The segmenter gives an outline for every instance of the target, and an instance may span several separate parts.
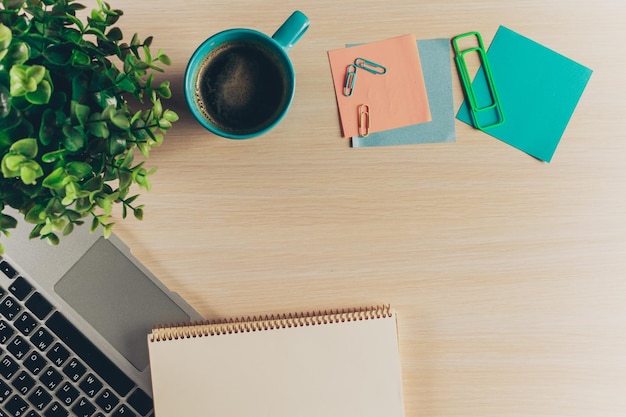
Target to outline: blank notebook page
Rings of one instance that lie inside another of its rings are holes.
[[[403,417],[402,383],[397,334],[396,316],[393,310],[384,309],[382,314],[372,311],[348,314],[349,321],[333,320],[341,315],[311,316],[297,315],[296,324],[291,327],[286,326],[286,321],[263,320],[265,326],[268,322],[279,323],[279,328],[210,335],[215,330],[207,331],[208,325],[166,330],[160,329],[160,335],[153,334],[148,336],[155,409],[155,417],[203,416],[237,417]],[[204,334],[192,337],[192,333]]]

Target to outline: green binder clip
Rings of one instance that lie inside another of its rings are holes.
[[[474,126],[478,129],[483,130],[504,124],[504,116],[487,57],[481,35],[477,32],[470,32],[465,34],[459,35],[453,38],[453,45],[455,53],[455,60],[459,73],[462,85],[468,104],[469,111]],[[481,66],[480,67],[486,79],[489,95],[487,103],[479,105],[478,99],[474,91],[467,66],[466,54],[477,52]],[[478,46],[472,47],[462,50],[459,48],[459,40],[471,36],[476,38]],[[490,112],[495,115],[495,121],[484,124],[479,121],[479,113]]]

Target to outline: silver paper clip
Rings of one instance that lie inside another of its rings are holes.
[[[358,67],[368,71],[374,74],[384,74],[388,71],[384,66],[362,58],[357,58],[355,61],[355,65]]]
[[[359,135],[363,137],[367,137],[370,132],[370,119],[369,106],[366,104],[361,104],[358,109],[359,113],[359,122],[358,120]]]
[[[356,80],[356,76],[357,66],[353,64],[347,65],[346,77],[344,87],[343,94],[348,97],[352,95],[354,89],[354,85]]]

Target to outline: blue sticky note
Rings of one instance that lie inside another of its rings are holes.
[[[505,120],[502,125],[485,129],[486,133],[543,161],[550,162],[586,86],[592,74],[592,70],[505,27],[501,26],[498,30],[487,53],[494,83],[500,98],[501,108]],[[478,72],[472,84],[476,97],[480,100],[490,95],[483,70]],[[466,100],[457,113],[457,118],[466,123],[472,125]]]
[[[452,142],[456,140],[454,120],[454,109],[452,87],[452,78],[450,52],[450,39],[432,39],[430,40],[418,40],[417,44],[431,113],[432,121],[380,132],[372,133],[366,137],[357,136],[352,138],[352,147],[368,147],[445,142]]]

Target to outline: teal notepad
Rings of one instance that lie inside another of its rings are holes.
[[[487,55],[495,85],[498,92],[505,121],[502,125],[485,129],[486,133],[543,161],[550,162],[592,73],[592,70],[505,27],[500,26],[488,50]],[[483,71],[479,71],[472,85],[479,102],[489,102],[489,92]],[[466,101],[457,112],[457,119],[472,125]]]
[[[432,39],[430,40],[418,40],[417,44],[431,113],[432,121],[428,122],[380,132],[372,133],[366,137],[357,136],[352,138],[352,147],[369,147],[446,142],[454,142],[456,138],[454,120],[454,109],[452,87],[452,78],[450,52],[450,39]]]

